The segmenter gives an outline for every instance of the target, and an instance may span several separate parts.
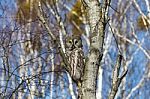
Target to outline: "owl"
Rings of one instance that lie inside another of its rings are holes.
[[[69,64],[71,68],[71,70],[69,72],[73,80],[76,82],[80,81],[82,76],[83,76],[84,64],[84,56],[82,48],[82,42],[80,37],[78,36],[72,36],[74,37],[69,37],[67,38],[65,43],[66,49],[66,56]]]

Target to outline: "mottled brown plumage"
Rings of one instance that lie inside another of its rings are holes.
[[[82,79],[80,78],[83,76],[84,62],[83,58],[84,56],[82,48],[82,42],[80,37],[76,36],[74,37],[69,37],[67,38],[65,44],[66,42],[66,54],[69,65],[70,63],[71,69],[70,71],[69,71],[72,78],[75,82],[77,82]]]

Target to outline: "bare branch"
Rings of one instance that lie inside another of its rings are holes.
[[[126,75],[127,74],[127,70],[123,72],[122,76],[120,78],[119,75],[120,70],[123,57],[122,55],[118,55],[116,64],[113,71],[112,82],[112,86],[111,91],[109,95],[109,99],[114,99],[118,90],[119,87],[122,80]]]

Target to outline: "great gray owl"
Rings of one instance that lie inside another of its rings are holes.
[[[74,37],[70,37],[66,38],[65,47],[66,45],[66,54],[68,62],[71,67],[70,74],[72,78],[75,82],[77,82],[82,79],[80,78],[83,76],[84,62],[84,56],[82,48],[82,42],[80,37],[78,36],[72,36]]]

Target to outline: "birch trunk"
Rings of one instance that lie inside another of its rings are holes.
[[[82,88],[81,86],[82,93],[80,93],[79,97],[82,99],[96,99],[96,85],[98,73],[99,68],[101,59],[102,59],[102,55],[104,38],[104,33],[105,25],[107,25],[103,23],[105,23],[105,14],[106,10],[105,6],[101,7],[100,4],[101,3],[97,1],[99,0],[84,0],[85,2],[86,7],[88,16],[88,20],[90,27],[90,48],[89,52],[88,57],[86,60],[85,68],[84,73],[84,75],[82,83]],[[107,3],[103,3],[103,5],[105,4]],[[101,72],[100,74],[102,74]],[[105,9],[102,9],[103,8]]]

